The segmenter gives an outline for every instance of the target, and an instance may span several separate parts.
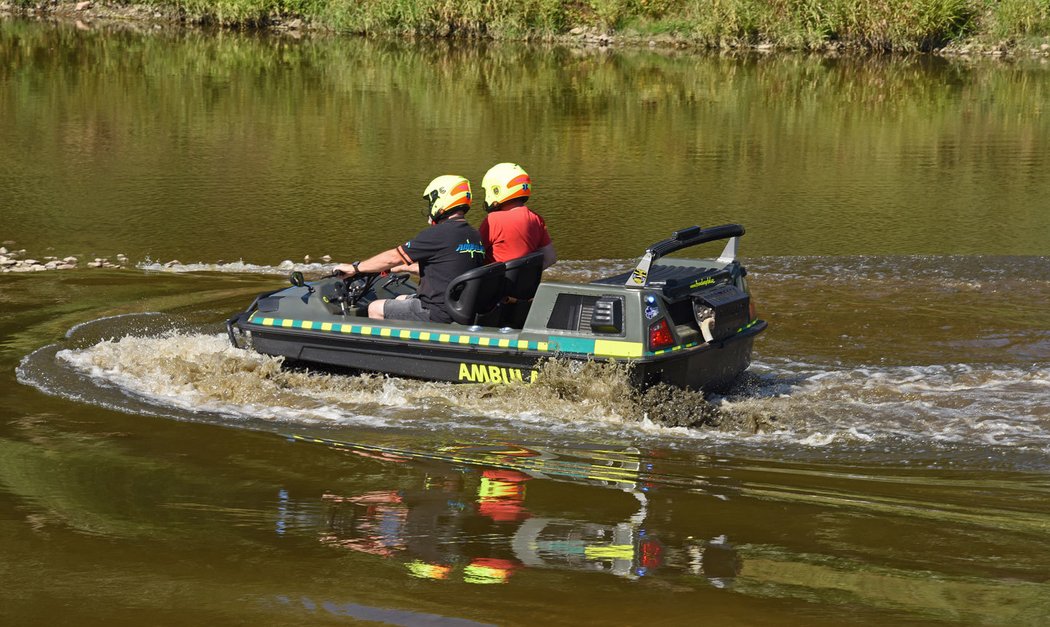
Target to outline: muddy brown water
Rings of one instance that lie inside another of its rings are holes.
[[[1050,70],[1037,62],[698,56],[250,37],[234,34],[158,33],[0,21],[0,237],[33,257],[80,255],[81,270],[0,275],[0,616],[9,624],[537,624],[817,624],[913,622],[1045,624],[1050,612],[1050,246]],[[741,222],[749,230],[741,243],[758,309],[771,328],[756,344],[755,364],[733,392],[713,399],[716,417],[705,429],[662,428],[624,394],[623,381],[607,370],[558,372],[531,387],[451,386],[367,376],[336,376],[283,369],[271,359],[226,347],[220,322],[294,267],[319,273],[324,253],[348,261],[405,239],[421,226],[419,194],[432,176],[455,171],[478,181],[489,164],[516,159],[534,175],[534,206],[548,220],[562,259],[550,276],[583,281],[621,270],[650,243],[685,225]],[[86,269],[83,260],[121,253],[131,260],[122,270]]]

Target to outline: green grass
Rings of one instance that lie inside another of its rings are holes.
[[[384,35],[504,39],[545,38],[564,33],[573,26],[592,26],[608,32],[645,36],[671,33],[697,44],[715,47],[742,46],[766,43],[790,49],[819,49],[831,44],[870,50],[930,50],[967,37],[995,40],[1029,41],[1050,33],[1050,0],[146,0],[155,5],[176,8],[191,21],[238,27],[261,26],[280,18],[299,17],[313,24],[340,32]],[[14,0],[30,7],[36,0]]]
[[[1050,0],[1001,0],[996,4],[992,33],[1001,38],[1050,35]]]

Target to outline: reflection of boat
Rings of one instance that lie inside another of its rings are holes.
[[[247,310],[228,319],[227,326],[232,344],[241,346],[247,334],[255,351],[301,361],[440,381],[502,383],[534,380],[538,361],[552,355],[575,360],[608,359],[631,364],[635,383],[645,386],[661,382],[696,389],[716,389],[730,384],[750,363],[753,340],[767,325],[755,316],[745,278],[747,273],[736,257],[738,239],[745,231],[739,224],[705,228],[693,227],[675,232],[671,238],[649,246],[633,271],[584,284],[540,282],[540,257],[533,255],[511,262],[486,265],[454,279],[446,295],[456,323],[444,324],[367,319],[367,304],[373,300],[414,293],[415,287],[405,275],[361,276],[346,281],[333,277],[306,284],[300,275],[293,279],[293,286],[259,296]],[[717,240],[729,240],[718,259],[663,259],[666,254]]]
[[[533,568],[601,572],[633,580],[651,574],[667,565],[704,578],[716,588],[731,585],[741,568],[735,548],[722,536],[707,540],[688,538],[681,547],[667,546],[645,526],[649,504],[647,495],[639,491],[622,489],[637,501],[637,511],[614,523],[577,519],[560,511],[558,516],[542,516],[528,506],[526,484],[535,479],[527,474],[506,470],[483,470],[477,483],[458,473],[449,477],[428,476],[419,487],[396,490],[381,490],[349,496],[324,495],[328,510],[319,540],[328,545],[396,560],[414,577],[440,580],[457,579],[474,584],[506,583],[518,570]],[[600,519],[615,519],[610,510],[590,514]],[[610,501],[608,505],[620,510],[623,503]]]
[[[350,496],[324,495],[330,509],[321,541],[326,544],[378,556],[403,560],[406,570],[415,577],[433,579],[460,577],[468,583],[505,583],[516,570],[525,567],[563,568],[606,572],[635,579],[660,565],[660,544],[640,531],[645,517],[646,497],[639,492],[632,493],[642,506],[623,523],[609,525],[576,520],[534,517],[526,506],[526,483],[533,477],[510,470],[484,470],[472,497],[466,499],[467,487],[461,475],[449,480],[428,479],[422,487],[409,490],[371,492]],[[490,538],[488,543],[464,542],[466,529],[472,535]]]
[[[690,538],[682,548],[667,548],[645,525],[649,506],[647,472],[651,467],[634,447],[578,450],[570,455],[508,443],[488,445],[456,445],[443,447],[439,453],[426,455],[343,442],[338,448],[396,463],[424,460],[454,462],[458,468],[477,466],[477,482],[464,472],[428,474],[420,486],[395,490],[376,490],[354,495],[324,495],[328,510],[320,537],[324,544],[401,561],[411,576],[429,579],[456,579],[475,584],[504,583],[522,568],[562,569],[607,573],[630,579],[642,577],[669,563],[707,578],[714,585],[727,586],[738,568],[731,563],[736,552],[722,539],[707,543]],[[605,507],[588,507],[587,521],[558,509],[553,517],[542,501],[528,500],[527,483],[538,480],[548,480],[613,489],[612,493],[629,494],[636,506],[624,512],[622,497],[600,500]]]
[[[639,510],[626,521],[614,525],[600,524],[561,519],[531,518],[520,525],[511,541],[515,555],[525,566],[606,571],[622,577],[637,578],[660,566],[662,549],[659,542],[640,531],[647,512],[647,499],[643,493],[633,492],[640,505]]]
[[[470,463],[505,468],[515,473],[526,473],[528,477],[571,481],[631,491],[637,489],[642,469],[637,448],[631,447],[618,449],[582,448],[575,450],[572,455],[559,454],[546,449],[533,448],[511,443],[502,443],[498,445],[459,445],[442,447],[441,452]],[[484,472],[492,475],[492,469]]]

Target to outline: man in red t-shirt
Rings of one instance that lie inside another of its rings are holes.
[[[519,258],[535,251],[543,251],[543,268],[547,268],[558,259],[543,218],[525,206],[531,194],[531,182],[527,173],[519,165],[511,163],[501,163],[490,168],[483,178],[484,204],[487,214],[479,229],[486,252],[486,262],[501,262]]]

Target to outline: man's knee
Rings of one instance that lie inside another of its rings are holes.
[[[384,319],[384,309],[386,300],[375,300],[368,305],[368,317],[374,319]]]
[[[405,299],[386,300],[381,313],[381,319],[425,322],[429,322],[430,320],[428,309],[424,308],[421,302],[418,298],[409,298]]]

